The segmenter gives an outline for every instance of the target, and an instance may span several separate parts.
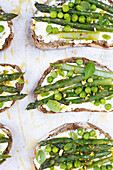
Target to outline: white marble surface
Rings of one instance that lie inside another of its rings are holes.
[[[33,15],[33,12],[35,12],[35,8],[33,6],[35,0],[0,0],[0,4],[7,13],[11,11],[19,13],[19,17],[13,20],[14,26],[15,36],[10,48],[0,53],[0,63],[6,63],[17,64],[21,67],[23,71],[26,71],[25,78],[26,82],[22,93],[28,92],[28,97],[18,102],[12,107],[7,111],[0,114],[0,122],[5,124],[11,129],[13,136],[14,142],[13,140],[13,145],[12,149],[10,153],[13,156],[0,166],[0,170],[34,170],[32,160],[36,143],[37,143],[42,136],[54,128],[64,123],[69,122],[84,121],[88,121],[102,128],[113,136],[113,113],[88,113],[84,112],[80,113],[68,113],[64,114],[64,113],[53,115],[45,114],[41,113],[36,110],[30,111],[24,110],[29,102],[33,101],[33,90],[45,69],[49,66],[49,62],[53,62],[59,59],[62,59],[66,57],[78,56],[85,57],[95,60],[107,66],[113,70],[113,50],[107,50],[92,48],[84,47],[74,48],[70,48],[62,50],[56,50],[42,51],[36,48],[30,34],[30,19]]]

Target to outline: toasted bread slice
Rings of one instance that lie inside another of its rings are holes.
[[[91,61],[92,60],[90,60],[86,58],[80,57],[82,58],[76,57],[70,57],[72,58],[68,58],[61,60],[56,61],[55,63],[76,63],[77,58],[78,59],[82,59],[83,61],[83,65],[85,65]],[[51,66],[49,66],[45,71],[42,76],[40,80],[39,80],[37,85],[36,87],[42,86],[41,85],[46,77],[51,71],[52,69],[53,71],[53,67]],[[71,110],[71,112],[79,112],[83,111],[94,112],[106,112],[106,110],[100,110],[102,111],[98,110],[94,110],[82,108],[78,108],[78,107],[76,108]],[[112,70],[111,70],[105,66],[101,64],[97,63],[99,62],[94,61],[95,66],[96,66],[101,69],[105,69],[110,72],[112,72]],[[38,109],[40,112],[47,113],[54,113],[52,114],[56,113],[51,111],[45,110],[47,109],[42,106],[44,105],[40,105],[39,107],[38,105]],[[37,98],[37,94],[34,94],[34,99],[36,102]],[[113,110],[109,111],[112,112]]]
[[[10,151],[12,147],[13,140],[11,131],[4,125],[0,123],[0,129],[2,129],[7,135],[11,140],[12,141],[8,142],[8,146],[7,147],[5,151],[4,149],[3,155],[5,155],[9,154]],[[0,166],[2,163],[4,162],[0,163]]]
[[[74,43],[74,41],[68,42],[67,42],[63,40],[54,40],[52,43],[51,41],[47,43],[45,43],[42,36],[40,35],[41,36],[37,36],[34,29],[32,29],[33,28],[36,26],[32,23],[34,22],[32,20],[31,25],[31,34],[33,39],[36,46],[37,47],[40,49],[44,50],[53,49],[61,49],[69,47],[77,47],[81,46],[92,47],[103,48],[107,49],[111,49],[113,48],[113,44],[111,44],[109,45],[106,40],[93,41],[89,43],[85,43],[84,41],[84,43],[80,42],[82,43]],[[52,1],[48,0],[44,3],[48,5],[50,5],[48,4]],[[63,0],[61,4],[59,1],[59,5],[61,5],[67,1],[65,0],[64,1]],[[110,0],[107,1],[113,6],[113,2]],[[35,13],[35,16],[38,12],[38,9]]]
[[[10,29],[10,33],[8,37],[6,39],[4,44],[3,45],[1,50],[0,48],[0,51],[7,49],[11,44],[12,41],[14,36],[13,29],[13,22],[11,21],[4,21],[9,23],[8,24],[8,25]],[[4,12],[2,9],[1,12]]]
[[[14,70],[15,68],[18,72],[22,73],[22,72],[19,66],[10,64],[0,64],[0,65],[5,67],[6,66],[11,66]],[[16,88],[21,92],[24,86],[24,83],[21,84],[17,82],[16,84]],[[0,113],[10,108],[15,102],[16,101],[12,101],[12,103],[10,107],[6,107],[2,109],[0,109]],[[24,81],[24,77],[22,75],[21,79]]]
[[[100,128],[88,122],[77,122],[73,123],[66,123],[60,126],[49,132],[49,134],[48,134],[39,141],[43,140],[47,140],[51,138],[53,138],[57,135],[62,133],[64,132],[71,131],[75,130],[74,131],[79,128],[81,128],[85,130],[91,129],[93,130],[97,130],[101,133],[100,134],[106,135],[104,136],[107,136],[108,139],[111,139],[111,136],[107,133],[105,132]],[[34,156],[34,160],[35,158],[38,151],[41,147],[37,144],[35,149]],[[37,165],[36,167],[35,161],[33,161],[34,165],[36,170],[38,170]]]

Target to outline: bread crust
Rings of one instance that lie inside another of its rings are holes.
[[[36,46],[37,47],[40,49],[44,50],[55,49],[61,49],[69,47],[81,47],[79,46],[84,47],[82,46],[90,47],[103,48],[108,49],[112,49],[113,47],[113,43],[112,45],[108,45],[107,43],[108,42],[104,40],[98,41],[93,41],[90,43],[81,43],[75,44],[73,40],[72,43],[65,43],[65,41],[61,40],[57,40],[53,42],[45,43],[43,39],[41,41],[35,33],[35,31],[31,29],[31,33],[33,39]],[[108,0],[109,4],[110,2],[113,7],[113,2],[112,0]],[[50,0],[48,0],[44,3],[46,4],[49,4]],[[31,28],[34,26],[32,20],[31,22]],[[34,13],[37,14],[38,10]]]
[[[83,60],[83,64],[85,65],[91,61],[93,61],[83,57],[79,58],[81,57],[70,57],[72,58],[68,58],[61,60],[56,61],[55,63],[66,63],[64,62],[69,63],[75,63],[76,61],[76,59],[81,59]],[[42,83],[46,77],[51,71],[52,70],[54,70],[53,66],[49,66],[44,72],[42,76],[38,82],[36,88],[40,86],[41,86]],[[100,111],[98,110],[93,110],[82,108],[75,108],[77,109],[71,110],[71,112],[80,112],[84,111],[93,112],[108,112],[105,110]],[[53,114],[57,113],[52,111],[48,111],[42,106],[44,105],[41,105],[36,108],[40,111],[40,112],[52,114]],[[111,70],[107,67],[101,64],[100,64],[96,61],[94,61],[95,66],[96,66],[102,69],[103,67],[103,69],[107,69],[107,71],[113,72],[112,70]],[[34,98],[35,102],[37,100],[37,96],[39,95],[35,94],[34,93]],[[113,112],[113,110],[109,111],[112,112]],[[66,111],[66,112],[70,112],[70,111]]]
[[[10,35],[5,39],[5,43],[3,45],[1,50],[0,48],[0,51],[5,50],[8,48],[10,47],[8,46],[10,46],[14,36],[13,29],[13,22],[11,21],[5,21],[8,22],[8,25],[10,29]],[[4,12],[2,9],[1,12]]]
[[[13,140],[11,131],[4,125],[0,123],[0,129],[4,130],[9,138],[12,140],[8,142],[8,146],[7,147],[3,153],[3,155],[5,155],[9,154],[10,151],[12,147]],[[0,163],[0,166],[2,163],[4,162]]]
[[[18,72],[22,73],[22,72],[19,66],[10,64],[0,64],[2,66],[11,66],[14,70],[15,68]],[[16,88],[21,92],[24,86],[24,83],[21,84],[17,82],[16,84]],[[11,107],[15,102],[16,101],[12,101],[12,103],[10,107],[6,107],[2,109],[0,109],[0,113],[5,111]],[[21,78],[24,82],[24,76],[21,76]]]
[[[56,128],[51,131],[50,131],[48,135],[39,141],[44,140],[46,140],[59,134],[60,133],[72,130],[75,130],[79,128],[88,129],[90,129],[99,130],[101,134],[103,134],[109,138],[107,139],[111,139],[111,136],[100,128],[88,122],[77,122],[73,123],[66,123]],[[34,160],[36,156],[37,151],[40,149],[40,145],[39,147],[38,144],[37,144],[35,149],[33,161],[35,169],[36,170],[38,170],[35,164]]]

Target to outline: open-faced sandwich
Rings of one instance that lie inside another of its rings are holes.
[[[0,7],[0,51],[3,50],[7,49],[10,45],[12,41],[14,36],[13,29],[13,24],[11,20],[17,16],[16,14],[10,13],[5,13]]]
[[[5,64],[0,64],[0,113],[11,107],[15,102],[16,100],[20,100],[24,98],[27,95],[25,94],[20,94],[20,93],[24,86],[24,78],[23,76],[24,72],[23,74],[21,70],[17,65]]]
[[[113,48],[113,4],[112,0],[62,0],[64,1],[56,0],[47,0],[46,4],[41,4],[37,2],[36,1],[35,6],[37,9],[32,21],[31,30],[32,36],[37,47],[41,49],[48,49],[63,48],[71,46],[87,46],[94,47]]]
[[[113,111],[113,72],[105,66],[101,65],[95,61],[88,60],[90,59],[73,57],[71,58],[64,59],[62,60],[58,60],[58,61],[54,63],[50,63],[50,67],[44,72],[36,87],[34,91],[34,96],[35,102],[28,105],[26,109],[28,109],[26,110],[38,108],[38,110],[44,113],[68,112],[73,111],[71,112],[89,111],[93,112],[100,111]]]
[[[84,170],[88,169],[101,170],[112,170],[113,168],[113,151],[112,153],[113,145],[113,141],[108,133],[106,133],[101,129],[87,122],[81,122],[77,123],[67,123],[51,131],[44,139],[40,141],[36,147],[34,157],[34,161],[35,169],[38,170],[48,169],[53,170],[61,169],[70,170],[75,169]]]
[[[13,140],[12,139],[12,134],[8,128],[2,124],[0,122],[0,166],[5,160],[6,162],[6,159],[11,157],[12,156],[8,155],[11,149]]]

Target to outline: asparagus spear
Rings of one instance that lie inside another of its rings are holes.
[[[52,98],[53,98],[54,95],[52,95],[39,101],[34,101],[36,102],[31,103],[27,106],[26,110],[34,109],[38,107],[40,105],[45,104]]]
[[[0,85],[0,92],[4,92],[15,93],[19,93],[19,90],[17,88],[10,86]]]
[[[98,158],[109,155],[110,153],[111,155],[111,151],[107,151],[105,152],[104,152],[100,153],[102,152],[97,153],[96,152],[94,156],[86,155],[88,154],[82,155],[78,155],[80,154],[74,155],[64,155],[60,157],[59,156],[51,158],[46,159],[42,164],[40,168],[40,169],[44,169],[52,166],[56,164],[57,164],[57,167],[60,163],[64,162],[68,162],[73,161],[74,163],[74,161],[79,159],[79,161],[83,161],[90,160],[97,158]]]
[[[90,17],[88,16],[92,17],[94,19],[99,19],[99,17],[101,14],[102,13],[94,12],[89,11],[91,12],[85,11],[77,11],[74,9],[72,9],[67,12],[70,14],[75,14],[79,16],[81,16]],[[62,8],[58,7],[55,7],[49,6],[45,4],[41,4],[37,2],[36,1],[35,6],[39,11],[49,13],[52,11],[62,12]],[[109,14],[103,13],[102,14],[103,17],[104,15],[106,19],[107,17],[110,21],[111,22],[113,23],[113,16]]]
[[[86,78],[82,75],[80,75],[78,76],[72,77],[68,79],[62,79],[58,81],[53,84],[42,86],[44,87],[39,87],[35,88],[34,93],[35,93],[39,94],[44,92],[53,90],[64,87],[72,85],[76,83],[78,83]]]
[[[111,91],[102,91],[100,94],[99,92],[96,94],[92,96],[90,96],[84,99],[84,98],[70,99],[64,99],[60,100],[60,103],[67,105],[71,104],[69,103],[76,104],[88,102],[94,101],[99,99],[102,98],[106,97],[112,94],[113,94],[113,90]]]
[[[22,76],[23,74],[24,76],[24,73],[16,72],[17,73],[10,74],[6,74],[0,75],[0,83],[4,82],[5,81],[10,81],[15,80]]]
[[[93,0],[85,0],[88,2],[94,4],[99,8],[103,9],[103,10],[108,12],[112,14],[113,14],[113,7],[110,5],[108,5],[102,2],[103,1]]]
[[[5,102],[9,101],[18,100],[22,99],[28,95],[26,94],[15,94],[17,95],[12,95],[4,96],[0,96],[0,102]]]
[[[51,63],[49,64],[55,68],[60,69],[67,71],[72,70],[73,70],[77,73],[84,73],[85,71],[84,72],[84,67],[77,66],[65,63]],[[109,77],[113,79],[113,73],[111,72],[100,70],[96,69],[94,73],[94,75],[104,77]]]
[[[94,31],[96,29],[97,31],[106,32],[113,32],[113,27],[111,24],[108,28],[108,26],[101,26],[98,24],[82,24],[77,22],[73,23],[75,22],[68,22],[63,19],[54,18],[46,17],[33,17],[33,19],[39,22],[42,21],[40,22],[45,22],[57,24],[63,26],[69,25],[70,26],[73,28],[84,30]]]
[[[0,159],[4,159],[12,157],[9,155],[0,155]]]
[[[10,141],[12,140],[9,138],[4,137],[0,137],[0,143],[6,143]]]
[[[64,143],[64,144],[70,142],[74,144],[75,142],[75,144],[84,145],[84,144],[91,145],[89,144],[94,145],[96,145],[94,144],[99,145],[104,144],[108,144],[112,142],[113,142],[113,140],[107,139],[87,139],[89,140],[82,139],[78,139],[74,140],[71,138],[67,138],[63,137],[65,138],[61,137],[63,138],[54,138],[47,140],[40,141],[38,144],[40,146],[44,146],[48,144],[51,144]]]
[[[111,161],[113,161],[113,156],[109,156],[111,157],[104,158],[100,160],[94,162],[90,165],[86,166],[87,169],[89,169],[95,166],[96,165],[102,165]],[[87,163],[86,162],[86,164],[87,164]]]
[[[11,13],[0,13],[0,21],[9,21],[18,16],[17,14]]]

